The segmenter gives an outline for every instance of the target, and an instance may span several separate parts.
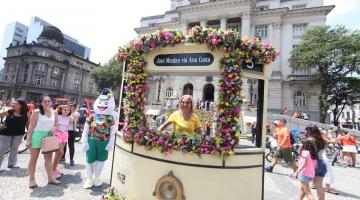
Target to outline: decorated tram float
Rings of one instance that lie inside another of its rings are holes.
[[[119,49],[118,57],[124,64],[123,82],[121,87],[120,98],[122,111],[120,115],[123,125],[117,134],[111,174],[111,186],[130,200],[147,200],[151,199],[174,200],[186,199],[191,200],[250,199],[255,200],[264,198],[264,167],[265,129],[268,89],[268,65],[272,63],[279,53],[269,44],[262,43],[258,38],[240,38],[238,33],[231,30],[226,31],[199,27],[194,27],[185,34],[179,31],[161,30],[155,33],[139,37],[128,45]],[[148,92],[155,89],[148,84],[148,78],[156,76],[211,76],[218,77],[215,106],[216,117],[211,135],[174,133],[171,129],[160,131],[148,124],[145,112],[146,106],[150,104],[147,99]],[[257,124],[256,145],[249,145],[240,139],[239,119],[244,98],[242,94],[243,78],[257,79],[257,109],[256,116]]]

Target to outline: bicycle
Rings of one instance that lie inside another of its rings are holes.
[[[278,145],[278,144],[275,138],[271,136],[270,136],[266,138],[266,147],[269,152],[265,155],[265,159],[269,162],[271,162],[276,149]],[[297,162],[299,160],[300,156],[298,151],[299,149],[299,145],[294,144],[292,147],[292,156],[295,162]],[[281,158],[280,161],[282,160]]]

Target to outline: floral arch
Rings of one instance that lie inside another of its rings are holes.
[[[124,103],[124,108],[125,118],[123,131],[123,138],[125,142],[144,146],[148,149],[158,149],[166,154],[170,154],[173,150],[190,153],[201,154],[215,154],[219,156],[226,157],[233,153],[234,147],[239,142],[240,132],[236,127],[239,118],[240,108],[242,102],[241,89],[242,84],[241,75],[243,65],[253,63],[265,65],[272,63],[279,54],[279,52],[269,44],[264,44],[257,38],[250,39],[246,38],[241,39],[238,33],[231,30],[226,31],[196,26],[188,31],[185,35],[180,31],[176,30],[161,30],[155,33],[139,37],[138,39],[130,42],[129,45],[119,48],[118,59],[126,63],[126,76],[123,89],[126,97]],[[147,128],[144,122],[145,118],[144,112],[147,101],[145,93],[149,89],[146,80],[148,75],[145,69],[146,63],[144,58],[147,53],[156,49],[168,46],[174,46],[181,43],[187,43],[206,44],[211,50],[218,49],[224,49],[224,54],[219,63],[220,67],[219,92],[217,108],[219,115],[216,121],[215,136],[213,137],[201,135],[195,135],[177,134],[166,131],[162,132]]]

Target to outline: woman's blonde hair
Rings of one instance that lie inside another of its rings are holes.
[[[194,113],[194,106],[193,99],[192,95],[183,95],[180,99],[179,104],[179,108],[180,110],[181,103],[183,99],[190,99],[191,103],[190,113],[192,113],[190,114]]]

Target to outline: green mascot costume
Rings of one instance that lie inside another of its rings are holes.
[[[100,177],[101,172],[103,168],[104,164],[108,157],[108,152],[112,150],[114,146],[115,134],[117,129],[116,122],[117,115],[115,111],[115,101],[112,94],[112,90],[105,88],[101,93],[94,103],[93,107],[95,112],[89,116],[86,121],[82,135],[82,143],[83,149],[86,153],[86,159],[87,163],[86,168],[86,179],[84,183],[84,188],[88,189],[94,186],[98,187],[102,185],[102,181]]]

